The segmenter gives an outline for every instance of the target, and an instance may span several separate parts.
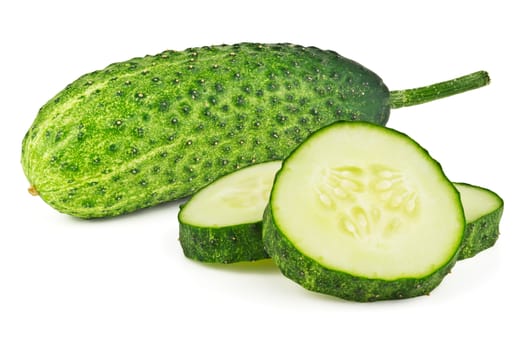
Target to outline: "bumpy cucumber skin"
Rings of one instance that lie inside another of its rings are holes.
[[[481,217],[474,221],[466,223],[465,231],[461,249],[459,253],[458,260],[468,259],[489,248],[495,245],[499,237],[500,232],[499,227],[500,221],[503,213],[504,205],[503,199],[494,192],[488,189],[464,183],[459,183],[462,185],[479,188],[486,191],[490,192],[499,199],[500,205],[496,210]]]
[[[38,193],[43,200],[61,212],[84,218],[114,216],[190,195],[219,177],[249,165],[283,158],[312,132],[337,120],[363,120],[384,125],[389,117],[389,91],[377,75],[359,64],[330,51],[287,44],[263,44],[243,43],[165,52],[110,65],[105,69],[84,75],[69,85],[43,106],[23,140],[22,165],[33,191]]]
[[[287,239],[274,222],[271,207],[267,206],[264,214],[263,237],[264,247],[284,276],[297,283],[308,290],[341,298],[347,300],[361,302],[372,302],[376,301],[401,299],[427,295],[440,284],[444,277],[451,271],[457,260],[457,253],[447,262],[432,274],[421,278],[405,278],[394,280],[373,279],[354,276],[343,272],[327,268],[314,260],[298,251],[291,241]]]
[[[464,241],[459,256],[459,260],[461,260],[473,257],[479,253],[495,245],[499,236],[499,224],[503,211],[503,206],[490,214],[466,225]]]
[[[227,264],[245,261],[253,261],[268,258],[270,258],[264,248],[262,238],[262,222],[251,223],[217,228],[200,227],[183,223],[180,219],[179,230],[179,238],[180,244],[186,257],[198,261],[208,263],[220,263]]]

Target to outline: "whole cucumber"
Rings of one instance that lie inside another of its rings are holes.
[[[23,140],[21,165],[31,185],[30,191],[61,212],[84,218],[114,216],[190,195],[219,177],[251,164],[284,158],[311,133],[338,120],[361,120],[383,125],[388,121],[390,108],[419,103],[440,97],[436,90],[430,98],[420,93],[431,89],[405,95],[405,91],[390,92],[378,76],[361,65],[334,52],[288,44],[267,44],[244,43],[187,49],[183,51],[166,51],[159,54],[112,64],[104,69],[84,75],[69,85],[43,106]],[[470,82],[451,94],[488,84],[486,73],[476,82]]]

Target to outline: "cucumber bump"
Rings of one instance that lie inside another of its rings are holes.
[[[31,186],[30,191],[61,212],[83,218],[114,216],[190,195],[219,177],[252,164],[283,159],[298,145],[315,131],[338,120],[361,120],[383,125],[387,122],[390,109],[420,103],[486,85],[489,81],[486,72],[479,72],[454,80],[451,84],[390,92],[378,76],[363,66],[334,52],[288,44],[267,44],[244,43],[187,49],[183,51],[166,51],[159,54],[112,64],[106,68],[81,76],[43,105],[25,136],[22,145],[22,166]]]

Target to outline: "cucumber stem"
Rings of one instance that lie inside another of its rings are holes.
[[[457,94],[474,89],[482,87],[490,83],[490,78],[487,72],[483,71],[479,71],[464,76],[427,86],[403,90],[390,91],[390,104],[391,108],[398,108],[416,105]]]

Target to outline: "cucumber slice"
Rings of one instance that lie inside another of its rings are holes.
[[[273,161],[248,167],[225,176],[202,189],[183,205],[178,216],[180,227],[180,243],[186,257],[203,262],[230,263],[242,261],[250,261],[268,258],[262,243],[262,221],[263,213],[268,201],[274,177],[281,165],[281,161]]]
[[[309,290],[357,301],[370,301],[413,297],[430,293],[442,280],[455,264],[464,234],[465,221],[459,193],[444,174],[441,167],[425,150],[409,137],[392,129],[361,122],[338,122],[314,133],[287,158],[275,178],[269,204],[264,214],[263,237],[265,249],[286,276]]]
[[[493,246],[496,242],[499,236],[499,225],[503,211],[504,202],[500,196],[488,189],[464,183],[453,183],[460,193],[467,223],[465,230],[464,240],[458,258],[460,260],[472,257],[484,250]]]

